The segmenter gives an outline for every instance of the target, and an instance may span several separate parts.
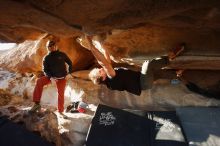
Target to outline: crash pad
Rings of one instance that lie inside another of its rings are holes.
[[[87,136],[86,142],[86,146],[150,146],[151,144],[150,131],[151,127],[150,126],[152,125],[151,121],[144,117],[139,116],[129,112],[119,109],[114,108],[104,105],[99,104],[94,117],[91,123],[90,129]]]
[[[147,113],[141,116],[127,111],[129,110],[124,110],[100,104],[97,109],[91,123],[90,128],[88,132],[86,142],[86,146],[188,146],[181,128],[180,122],[179,122],[175,112],[144,112]]]
[[[211,146],[220,146],[220,107],[183,107],[181,108],[177,108],[176,110],[185,134],[190,146],[204,145]]]

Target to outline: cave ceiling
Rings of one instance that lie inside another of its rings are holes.
[[[50,34],[61,37],[76,37],[86,33],[90,35],[103,34],[101,33],[109,34],[105,44],[106,48],[111,48],[111,52],[116,56],[120,56],[120,54],[126,54],[133,57],[145,54],[162,54],[167,52],[167,50],[179,43],[184,42],[191,48],[204,52],[208,47],[209,52],[214,53],[219,49],[220,44],[218,40],[220,39],[220,0],[133,0],[2,0],[0,3],[0,42],[12,42],[21,43],[26,40],[33,40],[37,39],[44,34]]]

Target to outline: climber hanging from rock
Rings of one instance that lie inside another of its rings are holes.
[[[113,68],[111,61],[110,56],[107,50],[103,49],[103,54],[93,45],[92,38],[91,36],[86,35],[85,38],[87,41],[89,45],[88,47],[91,51],[101,66],[101,68],[94,68],[89,74],[90,79],[91,79],[94,84],[105,84],[109,89],[113,90],[126,91],[136,95],[140,95],[142,90],[151,89],[154,80],[153,75],[153,66],[159,62],[162,66],[158,66],[160,70],[168,61],[169,60],[174,59],[178,54],[184,50],[184,46],[182,46],[176,49],[172,52],[168,58],[161,59],[161,61],[154,60],[150,61],[146,61],[143,63],[141,72],[135,71],[125,68]]]

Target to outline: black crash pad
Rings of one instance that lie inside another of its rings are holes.
[[[86,142],[86,146],[150,146],[151,144],[150,134],[151,136],[150,126],[152,125],[150,120],[148,120],[144,117],[139,116],[126,111],[110,107],[103,105],[99,105],[96,112],[91,124],[90,129],[88,133]]]
[[[23,126],[12,122],[5,117],[0,117],[0,145],[3,146],[55,146],[55,144],[50,143],[46,141],[36,134],[33,133],[29,131]]]
[[[183,140],[185,139],[181,130],[180,124],[176,116],[175,112],[147,112],[146,116],[139,116],[129,112],[122,110],[103,105],[99,105],[96,112],[87,135],[86,146],[187,146],[187,143]],[[157,120],[159,116],[159,122]]]

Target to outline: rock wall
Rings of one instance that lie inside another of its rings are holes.
[[[0,54],[0,66],[9,70],[16,72],[24,73],[29,72],[37,72],[42,71],[42,63],[43,57],[47,54],[46,43],[50,37],[45,37],[45,35],[39,39],[35,41],[26,41],[22,43],[17,45],[16,47],[6,51]],[[93,64],[94,57],[92,55],[89,51],[82,47],[72,38],[61,38],[57,40],[57,43],[59,50],[65,52],[69,57],[73,63],[73,67],[74,71],[79,70],[81,70],[87,68]]]
[[[176,107],[185,106],[220,106],[219,100],[202,96],[190,91],[181,83],[174,85],[169,82],[176,76],[165,73],[156,73],[157,76],[164,76],[154,81],[153,89],[142,92],[141,96],[136,96],[124,91],[112,91],[103,86],[95,86],[87,79],[88,71],[80,72],[77,73],[77,78],[68,77],[68,82],[65,94],[65,108],[71,101],[78,100],[82,100],[95,109],[89,108],[85,114],[80,114],[67,113],[68,120],[58,116],[56,112],[57,101],[55,91],[56,89],[54,85],[48,85],[44,90],[42,100],[43,108],[50,109],[45,112],[30,116],[25,115],[26,110],[30,109],[35,76],[26,73],[39,72],[42,68],[41,64],[43,56],[47,53],[45,49],[45,44],[52,34],[56,38],[60,50],[66,52],[73,62],[74,71],[87,70],[96,63],[91,53],[76,42],[76,38],[86,34],[103,36],[102,45],[112,54],[112,59],[116,62],[140,65],[144,60],[167,54],[168,50],[173,48],[180,43],[185,42],[187,47],[183,54],[192,57],[197,56],[220,56],[220,32],[220,0],[201,0],[197,1],[187,0],[182,1],[176,0],[162,0],[158,1],[146,0],[117,0],[87,1],[83,0],[79,1],[23,0],[16,1],[12,0],[0,1],[0,42],[15,42],[19,44],[12,50],[0,53],[0,67],[16,72],[20,72],[21,74],[14,74],[0,69],[1,88],[17,96],[12,96],[1,91],[1,104],[10,104],[0,108],[0,111],[16,121],[25,121],[29,129],[35,131],[39,131],[43,137],[59,145],[70,146],[68,145],[80,146],[84,144],[87,131],[96,107],[100,103],[119,108],[133,109],[138,110],[172,110]],[[220,80],[219,76],[219,72],[214,69],[212,71],[202,70],[190,71],[187,70],[184,74],[187,79],[196,83],[204,88],[210,87]],[[198,64],[197,69],[201,69]]]
[[[128,58],[135,59],[135,57],[142,58],[149,58],[153,56],[159,56],[167,53],[168,50],[180,43],[185,42],[190,55],[219,55],[219,39],[220,19],[219,12],[220,4],[218,0],[182,1],[175,0],[169,1],[164,0],[160,1],[148,1],[142,0],[137,2],[133,0],[123,1],[125,0],[119,0],[96,2],[83,1],[79,2],[71,1],[63,1],[59,0],[55,1],[42,1],[30,0],[16,1],[10,0],[0,2],[0,31],[1,29],[0,38],[3,42],[14,42],[21,43],[27,40],[37,40],[43,34],[51,34],[67,41],[65,44],[69,43],[68,39],[73,39],[84,34],[96,35],[99,34],[106,34],[108,35],[104,45],[112,54],[117,61],[121,61],[122,58]],[[74,52],[77,56],[82,56],[81,53],[87,55],[86,51],[80,51],[76,49],[79,54]],[[74,47],[77,47],[74,42]],[[81,65],[83,67],[88,65]]]

